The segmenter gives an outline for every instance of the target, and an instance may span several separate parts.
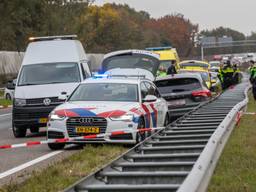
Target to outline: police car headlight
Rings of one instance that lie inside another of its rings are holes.
[[[116,117],[110,117],[111,120],[116,121],[132,121],[134,117],[135,116],[131,114],[127,114],[122,116]]]
[[[60,120],[60,121],[65,119],[65,116],[61,116],[57,114],[53,113],[52,112],[49,116],[50,121]]]
[[[26,104],[26,99],[21,99],[15,98],[14,105],[17,106],[25,106]]]

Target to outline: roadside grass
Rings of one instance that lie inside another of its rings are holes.
[[[0,97],[1,99],[4,95],[4,91],[2,90],[0,90]]]
[[[247,112],[256,112],[256,102],[253,97],[252,91],[250,89],[249,94],[249,96],[250,102],[247,109]]]
[[[256,190],[256,133],[256,115],[243,115],[239,126],[235,127],[227,144],[221,156],[216,168],[208,189],[209,192],[255,192]],[[248,112],[256,112],[256,103],[252,97],[252,94],[250,94],[250,100],[248,106]]]
[[[60,162],[55,163],[49,167],[41,171],[34,171],[31,175],[31,177],[22,183],[19,184],[15,183],[11,183],[2,187],[0,190],[0,192],[36,192],[38,191],[43,192],[54,192],[63,190],[83,177],[88,175],[113,159],[125,152],[128,149],[119,145],[105,145],[96,147],[91,145],[87,145],[84,149],[65,159]]]
[[[8,107],[6,106],[11,105],[12,105],[12,101],[11,100],[1,99],[0,100],[0,106]]]

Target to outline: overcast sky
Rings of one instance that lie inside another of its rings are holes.
[[[256,15],[256,0],[95,0],[97,5],[101,5],[108,2],[125,3],[137,10],[143,10],[149,12],[151,16],[157,18],[163,16],[167,14],[176,13],[182,13],[194,23],[199,23],[200,30],[205,29],[211,29],[216,27],[221,26],[229,27],[242,32],[248,35],[253,31],[256,31],[256,23],[255,19]]]

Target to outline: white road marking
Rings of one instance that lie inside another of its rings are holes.
[[[47,159],[56,155],[64,151],[55,151],[50,153],[49,153],[38,158],[23,164],[13,168],[4,172],[0,173],[0,179],[2,179],[3,178],[11,175],[26,168],[36,164]]]
[[[2,117],[7,116],[13,114],[11,113],[6,113],[8,114],[4,114],[0,115],[0,117]]]

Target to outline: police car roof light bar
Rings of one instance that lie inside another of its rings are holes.
[[[138,79],[141,78],[145,79],[146,77],[146,75],[108,75],[111,77],[119,77],[117,78],[121,77],[128,78],[134,78],[132,77],[136,78],[137,76]]]

